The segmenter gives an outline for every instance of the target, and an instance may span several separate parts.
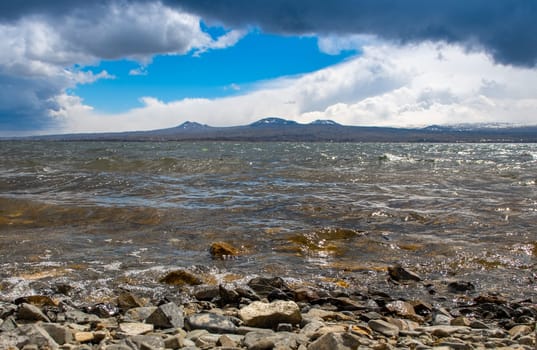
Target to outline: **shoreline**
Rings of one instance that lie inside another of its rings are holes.
[[[470,281],[456,280],[450,282],[426,281],[412,270],[395,264],[388,269],[384,288],[369,286],[354,287],[335,284],[329,289],[309,284],[293,285],[278,277],[254,277],[245,284],[207,284],[200,277],[185,270],[170,271],[159,279],[159,283],[168,286],[168,293],[153,299],[127,289],[114,290],[114,296],[96,303],[83,302],[70,295],[71,289],[69,284],[50,286],[48,293],[24,296],[13,300],[0,302],[0,349],[132,350],[175,349],[297,349],[301,350],[336,349],[477,349],[495,348],[516,349],[534,349],[536,344],[537,306],[535,297],[512,299],[507,295],[477,289]]]

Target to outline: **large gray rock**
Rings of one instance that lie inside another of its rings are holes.
[[[14,347],[21,349],[25,346],[34,345],[41,349],[48,349],[55,350],[59,348],[59,346],[47,332],[37,324],[29,324],[27,325],[23,325],[11,332],[3,333],[0,339],[0,348],[7,349]]]
[[[324,350],[328,349],[333,350],[355,350],[360,344],[360,338],[352,334],[348,333],[327,333],[320,337],[315,341],[308,346],[308,350]]]
[[[160,306],[144,321],[153,325],[158,328],[182,328],[184,325],[184,317],[183,312],[175,303],[171,302]]]
[[[50,322],[49,318],[37,307],[31,304],[23,303],[19,308],[17,312],[17,318],[20,320],[35,321],[39,321]]]
[[[73,331],[70,329],[61,325],[53,323],[44,323],[40,325],[54,340],[54,341],[60,345],[64,345],[64,344],[72,342],[74,338],[73,335]]]
[[[279,300],[271,303],[266,303],[258,301],[254,302],[239,310],[239,316],[243,321],[246,326],[266,328],[275,328],[280,323],[299,324],[302,319],[299,307],[294,301],[283,301]]]
[[[186,318],[185,323],[185,328],[188,330],[192,330],[199,329],[206,330],[212,333],[217,333],[221,334],[228,333],[237,333],[237,327],[229,318],[225,316],[212,313],[200,313],[198,314],[194,314]]]

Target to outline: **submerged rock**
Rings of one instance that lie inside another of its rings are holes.
[[[227,259],[232,258],[238,255],[239,254],[239,250],[230,244],[225,242],[213,242],[210,247],[209,251],[212,257],[218,259]]]
[[[395,264],[394,266],[388,267],[388,271],[389,275],[393,280],[398,281],[421,281],[422,279],[418,274],[403,267],[399,264]]]
[[[200,285],[204,282],[200,278],[189,272],[184,270],[176,270],[170,272],[160,279],[159,282],[177,286],[192,285]]]

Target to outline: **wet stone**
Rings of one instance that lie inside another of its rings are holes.
[[[81,311],[77,310],[71,310],[66,312],[65,311],[65,315],[66,321],[81,324],[100,321],[100,319],[97,315],[85,313]]]
[[[389,275],[393,280],[398,281],[421,281],[422,279],[418,274],[403,267],[399,264],[396,264],[396,265],[388,267],[388,271]]]
[[[212,257],[216,259],[229,259],[234,257],[238,255],[239,254],[239,250],[230,244],[225,242],[213,242],[210,247],[209,251]]]
[[[287,291],[290,290],[287,285],[282,278],[278,277],[268,278],[262,277],[258,277],[253,279],[248,282],[248,286],[260,296],[265,297],[269,294],[275,289],[283,290]]]
[[[475,287],[471,282],[461,281],[453,281],[455,282],[450,282],[447,287],[448,291],[452,293],[457,293],[470,292],[475,291]]]
[[[168,273],[163,277],[159,281],[159,282],[177,286],[194,285],[200,285],[204,282],[200,278],[189,272],[185,270],[176,270]]]

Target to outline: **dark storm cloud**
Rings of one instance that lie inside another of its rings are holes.
[[[163,0],[171,6],[178,6],[198,14],[207,19],[221,22],[233,26],[256,25],[266,31],[290,34],[373,34],[385,39],[403,43],[426,41],[441,41],[461,44],[471,49],[486,49],[497,62],[525,66],[534,66],[537,61],[537,0],[447,0],[443,1],[429,0],[249,0]]]

